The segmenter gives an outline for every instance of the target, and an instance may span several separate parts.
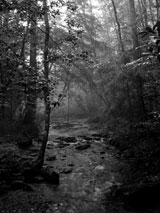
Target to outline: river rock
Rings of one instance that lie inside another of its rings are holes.
[[[61,136],[62,137],[57,137],[56,140],[59,141],[64,141],[65,139],[65,137]]]
[[[101,155],[105,154],[105,151],[101,151],[100,153]]]
[[[67,137],[63,140],[66,142],[71,143],[76,143],[77,141],[78,140],[74,137]]]
[[[59,146],[59,148],[66,148],[64,147],[71,145],[68,143],[63,142],[65,143],[60,143]]]
[[[97,138],[98,136],[98,138],[102,137],[102,134],[98,134],[94,133],[96,134],[92,134],[92,136]]]
[[[87,141],[91,141],[92,139],[92,137],[84,136],[83,139]]]
[[[76,146],[75,149],[80,150],[84,150],[90,148],[92,146],[88,143],[84,144],[81,144]]]
[[[41,175],[45,180],[46,182],[54,185],[59,185],[59,174],[52,169],[53,168],[48,167],[44,167],[44,169],[43,167],[41,171]]]
[[[105,168],[105,166],[101,165],[97,165],[94,170],[97,171],[103,171]]]
[[[73,168],[71,167],[67,167],[65,168],[60,172],[66,174],[67,174],[72,172],[73,170]]]
[[[48,156],[46,160],[48,161],[52,161],[56,160],[56,156],[52,155],[54,156]]]

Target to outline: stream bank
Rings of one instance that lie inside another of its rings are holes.
[[[108,144],[107,136],[100,134],[99,129],[96,127],[91,126],[83,120],[77,120],[79,121],[74,121],[69,125],[65,123],[51,124],[49,138],[47,145],[44,166],[52,169],[60,175],[60,182],[59,186],[55,186],[52,184],[48,184],[44,182],[34,183],[28,183],[17,188],[16,187],[6,188],[6,192],[0,196],[0,213],[11,213],[15,212],[24,213],[54,213],[52,212],[61,213],[85,213],[89,212],[98,213],[127,212],[122,209],[120,211],[121,206],[116,206],[117,204],[112,205],[113,201],[106,203],[106,194],[110,192],[114,185],[116,186],[120,186],[122,182],[120,172],[123,166],[123,164],[118,158],[116,150],[112,146]],[[29,149],[22,150],[14,144],[5,143],[1,146],[2,150],[9,149],[21,156],[22,158],[33,159],[37,156],[40,146],[36,141]],[[1,183],[1,187],[3,187],[5,183]]]

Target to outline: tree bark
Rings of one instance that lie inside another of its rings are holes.
[[[155,23],[155,21],[154,16],[152,8],[153,3],[152,0],[147,0],[149,1],[149,5],[150,15],[152,23],[153,27]]]
[[[132,35],[133,46],[134,52],[134,58],[135,60],[139,58],[140,56],[140,50],[138,48],[139,44],[138,39],[137,27],[136,20],[136,15],[135,4],[134,0],[129,0],[130,12],[130,20]],[[139,116],[141,119],[141,121],[144,121],[146,118],[146,110],[144,101],[143,90],[143,80],[139,72],[136,76],[137,90],[138,101],[140,112],[139,111]]]
[[[30,15],[30,20],[29,20],[31,24],[30,31],[30,74],[29,72],[30,78],[28,82],[28,88],[27,95],[26,106],[24,122],[26,124],[33,125],[33,129],[34,128],[35,122],[36,104],[37,97],[36,90],[36,85],[37,67],[37,13],[36,11],[34,12]],[[37,0],[34,3],[35,10],[37,5]],[[22,48],[24,48],[23,46]],[[23,49],[22,51],[24,51]],[[25,43],[25,40],[24,41]]]
[[[143,14],[145,27],[147,27],[148,23],[147,8],[147,1],[145,0],[141,0],[142,2],[142,4]]]
[[[156,0],[156,7],[155,5],[157,12],[157,21],[160,21],[160,9],[159,11],[160,5],[159,0]]]
[[[48,17],[47,0],[43,0],[43,5],[45,13],[44,15],[45,29],[44,49],[44,56],[43,54],[44,60],[44,73],[45,83],[44,93],[45,111],[45,127],[43,140],[42,144],[38,158],[39,169],[40,168],[43,166],[44,161],[45,151],[48,139],[49,130],[50,118],[50,102],[49,97],[50,93],[49,88],[49,64],[48,59],[49,49],[49,45],[50,29]]]
[[[124,45],[122,40],[122,36],[120,24],[118,18],[117,10],[115,4],[114,0],[111,0],[114,12],[116,23],[118,31],[118,35],[120,47],[121,52],[125,53],[124,52]]]
[[[133,47],[134,53],[134,59],[136,59],[140,57],[140,52],[138,48],[139,46],[138,36],[136,35],[138,35],[137,30],[136,15],[135,4],[134,0],[129,0],[130,17],[130,24],[132,36]]]
[[[145,26],[143,18],[142,5],[141,0],[138,0],[138,5],[139,11],[141,22],[142,28],[145,28]]]

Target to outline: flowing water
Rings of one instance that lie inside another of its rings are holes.
[[[29,212],[60,213],[100,213],[113,212],[110,210],[106,211],[106,199],[105,194],[110,191],[111,187],[115,184],[120,184],[120,178],[119,169],[121,163],[117,160],[115,150],[107,144],[107,137],[99,134],[98,129],[92,127],[83,120],[71,122],[69,125],[64,123],[52,124],[50,129],[49,140],[47,146],[44,166],[48,166],[60,174],[60,184],[57,188],[53,185],[44,183],[38,184],[31,184],[35,194],[36,192],[42,200],[35,206],[33,203],[33,208],[29,207],[30,211],[21,208],[28,202],[32,193],[28,196],[21,206],[18,207],[18,203],[22,199],[21,192],[12,192],[2,199],[3,204],[5,205],[6,200],[12,196],[11,202],[14,202],[15,212]],[[28,152],[27,150],[29,156],[34,157],[37,153],[39,145],[34,145]],[[1,212],[14,212],[12,207],[12,211],[8,210],[0,211]],[[43,209],[36,206],[43,204]],[[16,193],[17,202],[13,193]]]

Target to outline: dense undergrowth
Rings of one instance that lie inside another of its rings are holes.
[[[128,166],[124,169],[124,181],[126,181],[126,183],[132,183],[140,181],[146,181],[147,179],[151,181],[154,181],[154,179],[160,179],[160,170],[159,166],[160,162],[160,124],[158,120],[150,120],[146,122],[142,122],[137,125],[134,126],[130,131],[116,134],[113,134],[110,139],[110,144],[112,144],[116,148],[121,159],[125,161],[126,162]]]

